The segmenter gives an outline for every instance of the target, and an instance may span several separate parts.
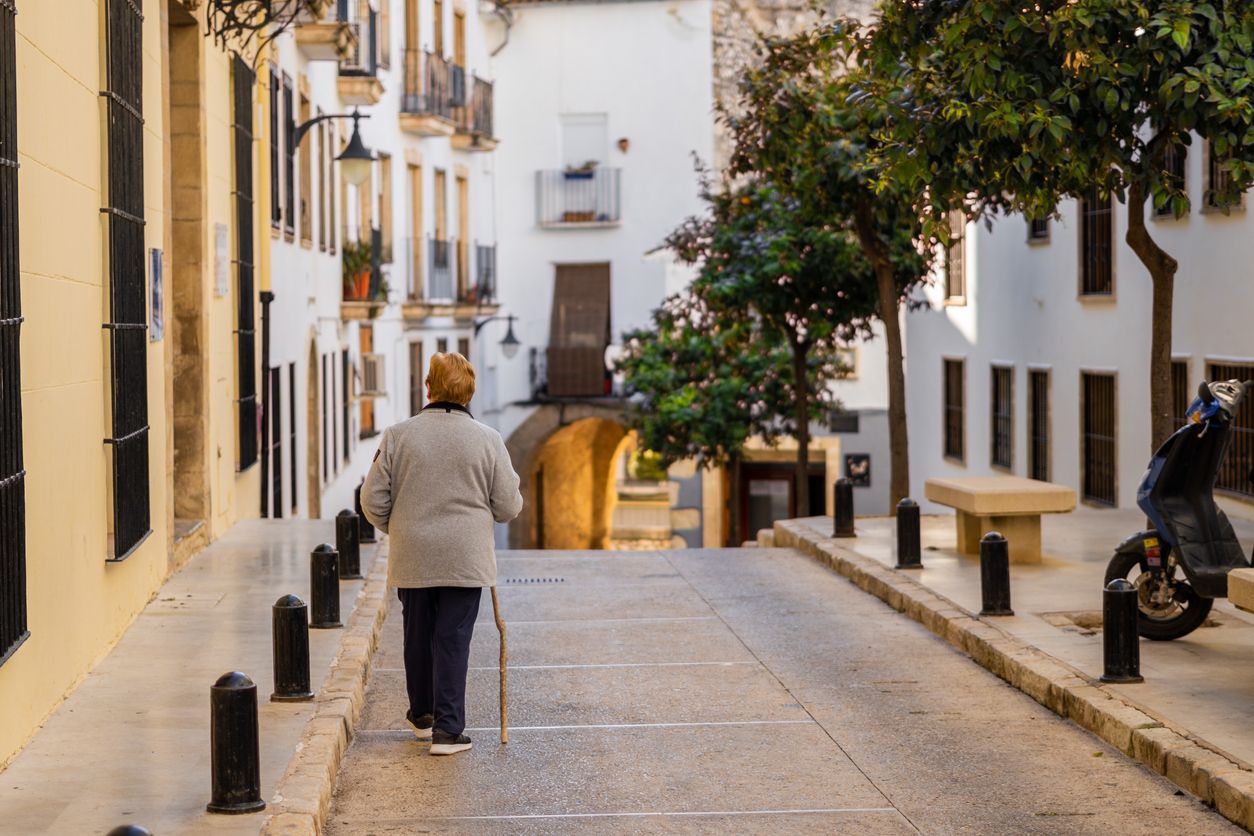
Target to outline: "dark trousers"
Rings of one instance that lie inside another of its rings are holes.
[[[455,735],[461,734],[465,727],[465,697],[470,645],[482,593],[482,588],[432,587],[428,588],[399,588],[398,595],[403,608],[404,658],[410,711],[415,718],[427,713],[434,714],[434,728]]]

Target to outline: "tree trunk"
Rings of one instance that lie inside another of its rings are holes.
[[[878,314],[884,325],[887,354],[889,393],[888,413],[890,452],[890,513],[895,515],[897,503],[909,495],[910,485],[904,359],[897,290],[892,264],[886,246],[875,227],[869,202],[864,198],[858,202],[855,213],[855,222],[861,246],[876,275],[878,299]]]
[[[1179,263],[1158,246],[1149,234],[1145,221],[1146,196],[1140,181],[1134,181],[1128,189],[1128,226],[1126,242],[1151,274],[1152,287],[1150,378],[1151,453],[1173,432],[1172,419],[1173,410],[1171,376],[1172,322],[1174,279]]]
[[[795,512],[798,517],[810,516],[808,475],[809,469],[808,445],[809,439],[809,394],[807,366],[808,344],[794,339],[790,339],[793,355],[793,364],[795,392],[795,417],[796,427],[795,434],[798,447],[796,463]]]
[[[724,545],[737,546],[741,544],[741,471],[739,454],[729,458],[726,468],[730,483],[728,516],[729,522],[729,541]]]

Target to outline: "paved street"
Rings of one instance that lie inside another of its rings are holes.
[[[534,833],[568,832],[1121,833],[1240,833],[1198,802],[993,677],[933,635],[809,559],[791,551],[744,549],[638,553],[506,552],[500,557],[502,605],[510,625],[511,744],[497,744],[496,636],[486,595],[472,652],[468,720],[477,747],[467,756],[431,758],[405,727],[399,605],[393,606],[375,662],[364,716],[341,773],[328,829],[337,835],[419,832]]]

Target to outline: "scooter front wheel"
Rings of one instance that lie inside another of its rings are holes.
[[[1137,553],[1117,553],[1108,564],[1105,579],[1106,585],[1116,579],[1127,579],[1137,587],[1139,597],[1138,634],[1144,638],[1159,641],[1173,640],[1188,635],[1204,623],[1213,605],[1213,599],[1198,595],[1187,580],[1169,576],[1164,568],[1147,566]]]

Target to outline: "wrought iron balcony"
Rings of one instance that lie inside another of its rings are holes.
[[[338,92],[342,101],[350,105],[376,105],[382,96],[383,86],[377,76],[379,52],[379,15],[362,0],[339,0],[337,7],[337,19],[352,32],[351,46],[339,64]]]
[[[605,362],[605,347],[559,346],[549,346],[543,349],[531,348],[529,375],[533,400],[606,398],[613,396],[612,375]]]
[[[490,304],[496,301],[497,284],[496,245],[481,245],[475,244],[475,275],[474,290],[477,301],[481,304]]]
[[[587,169],[543,170],[536,172],[536,207],[537,225],[546,228],[572,228],[613,226],[620,223],[620,169],[598,168]]]
[[[451,66],[442,56],[412,48],[407,48],[404,57],[404,87],[401,99],[401,125],[404,130],[427,136],[448,136],[454,132],[453,85]]]
[[[496,145],[493,131],[493,84],[473,76],[469,100],[457,113],[457,134],[454,138],[453,145],[460,150],[479,151],[492,151]]]

